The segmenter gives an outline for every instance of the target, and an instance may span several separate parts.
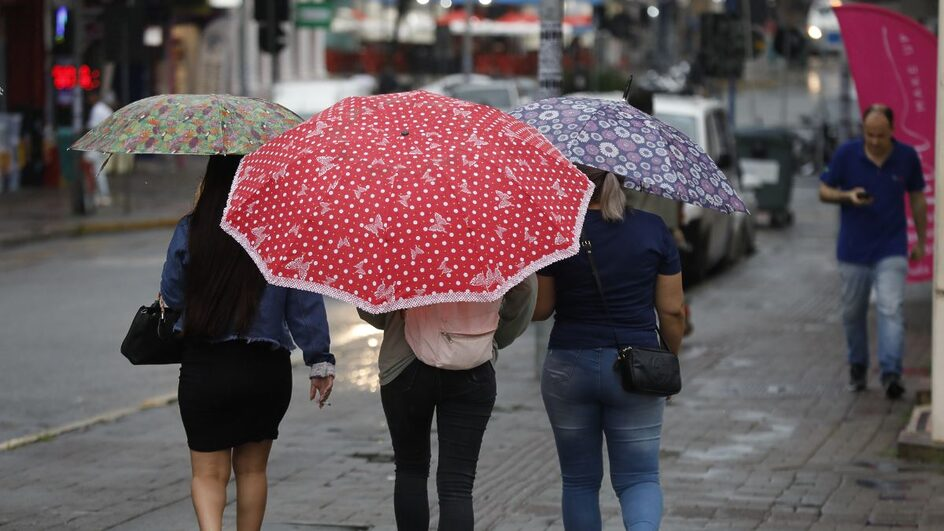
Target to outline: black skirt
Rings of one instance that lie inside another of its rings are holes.
[[[289,352],[265,342],[248,342],[236,340],[210,344],[203,343],[188,347],[183,354],[178,390],[178,403],[190,449],[203,452],[217,451],[238,446],[246,443],[277,439],[278,427],[289,405],[292,391],[292,374]]]

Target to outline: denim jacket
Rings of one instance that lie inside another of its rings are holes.
[[[302,351],[305,364],[311,367],[311,377],[318,377],[334,374],[335,357],[330,353],[329,331],[323,298],[319,294],[267,284],[263,290],[255,318],[245,334],[239,336],[234,332],[211,341],[217,342],[239,339],[268,342],[275,346],[292,350],[296,342]],[[190,215],[181,219],[176,228],[168,248],[161,279],[160,292],[167,307],[185,311],[186,306],[184,299],[186,276],[186,267],[189,262],[188,244]],[[181,332],[184,320],[182,315],[174,329]]]

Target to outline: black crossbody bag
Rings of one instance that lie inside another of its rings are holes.
[[[585,250],[606,315],[611,324],[618,353],[613,369],[619,374],[622,387],[628,392],[661,396],[669,396],[677,394],[681,389],[680,366],[677,355],[669,350],[657,325],[656,330],[660,343],[659,347],[643,347],[621,346],[612,317],[609,312],[601,281],[592,254],[592,244],[585,236],[581,234],[580,246]]]

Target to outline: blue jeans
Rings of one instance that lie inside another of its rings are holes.
[[[908,263],[905,256],[896,256],[883,259],[871,266],[843,262],[839,262],[842,296],[842,314],[848,353],[848,360],[851,365],[861,365],[867,368],[869,364],[868,337],[868,326],[867,319],[870,293],[874,285],[876,296],[876,304],[878,343],[878,359],[882,375],[901,375],[904,344],[904,327],[903,302]]]
[[[616,348],[575,350],[550,350],[544,365],[541,384],[542,394],[556,442],[563,482],[562,510],[565,529],[576,531],[599,531],[602,526],[599,504],[599,492],[603,475],[602,443],[605,435],[609,457],[611,481],[620,503],[624,525],[627,530],[644,531],[659,529],[663,502],[659,478],[659,446],[665,398],[629,393],[621,388],[617,374],[612,368],[616,355]]]

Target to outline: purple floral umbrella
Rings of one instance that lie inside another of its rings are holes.
[[[747,212],[746,207],[717,165],[697,143],[673,127],[637,109],[624,101],[565,96],[540,100],[512,110],[509,114],[536,128],[552,142],[571,162],[611,172],[625,178],[624,185],[629,188],[703,207],[711,208],[726,213]]]

